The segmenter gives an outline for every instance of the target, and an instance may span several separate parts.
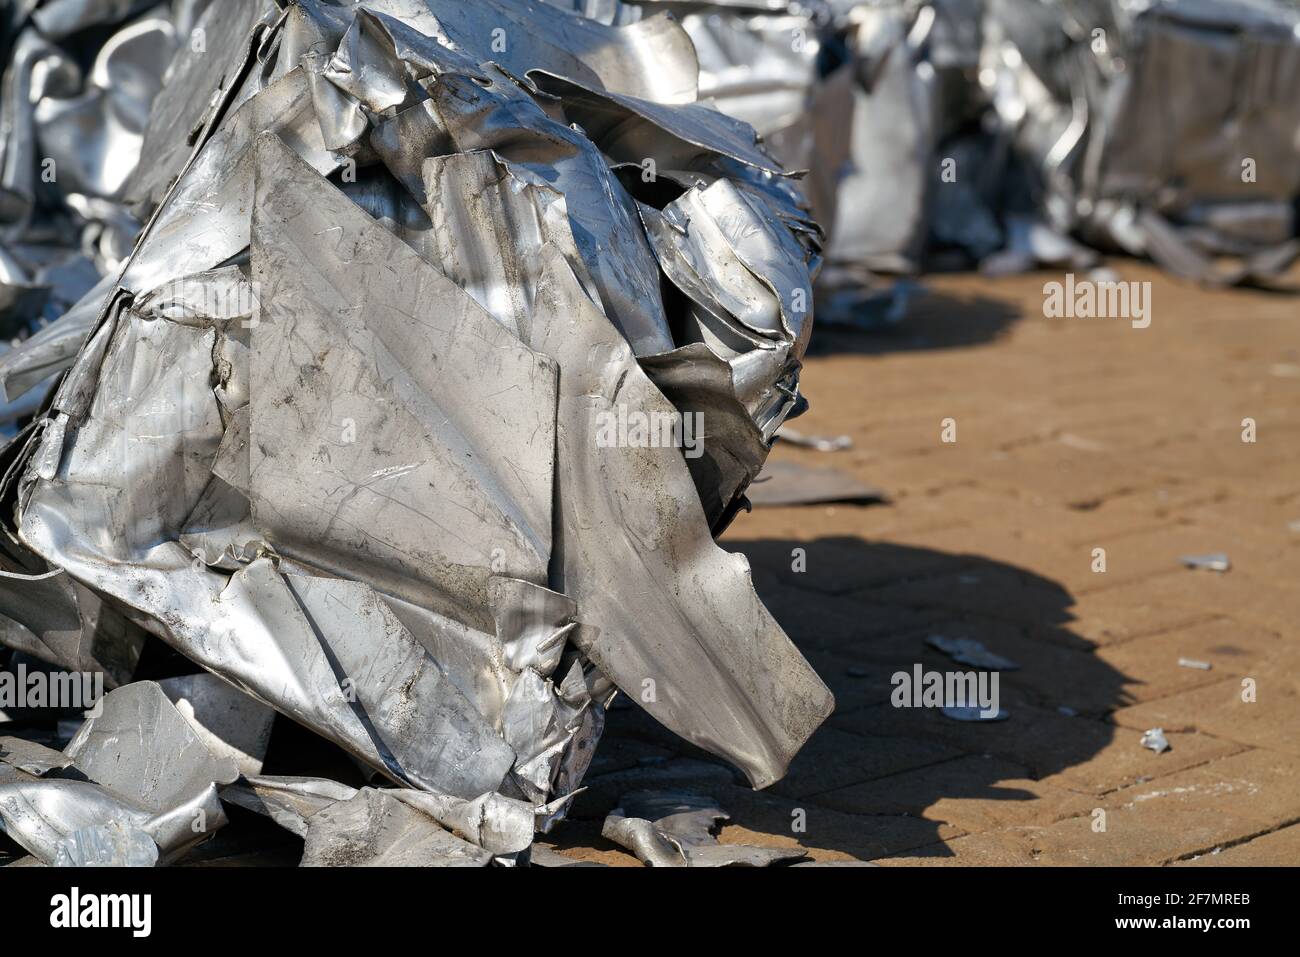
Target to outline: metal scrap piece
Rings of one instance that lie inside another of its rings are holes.
[[[579,648],[622,689],[631,689],[657,719],[692,742],[737,762],[757,788],[778,780],[799,747],[834,707],[832,696],[754,595],[745,558],[725,553],[711,541],[692,482],[680,455],[673,448],[602,448],[595,442],[600,415],[617,414],[617,405],[669,416],[674,411],[637,365],[628,346],[585,297],[563,258],[544,249],[550,260],[541,293],[544,321],[535,326],[533,347],[553,356],[561,367],[559,417],[567,426],[560,431],[556,457],[568,474],[557,494],[564,546],[564,583],[579,607],[584,627],[574,634]],[[653,494],[651,509],[600,491],[626,484],[637,484]],[[642,586],[631,592],[621,586],[626,569],[636,568]],[[646,634],[637,621],[657,620],[655,635]],[[691,555],[689,569],[669,559],[671,555]],[[655,693],[643,694],[648,680]]]
[[[623,796],[618,807],[609,813],[602,827],[602,836],[633,852],[645,865],[655,867],[685,867],[764,866],[798,860],[807,856],[805,850],[723,844],[712,833],[729,815],[712,799],[701,795],[677,791],[636,791]]]
[[[336,803],[349,800],[358,793],[356,789],[328,779],[318,778],[254,775],[221,789],[221,801],[270,817],[277,824],[300,837],[306,837],[308,819],[317,812]]]
[[[226,822],[212,784],[178,804],[160,811],[144,808],[92,782],[63,779],[43,779],[35,781],[0,783],[0,822],[13,840],[47,865],[56,863],[69,838],[87,827],[110,826],[146,833],[158,847],[161,860],[175,859]]]
[[[783,442],[796,447],[807,448],[817,451],[826,452],[840,451],[852,448],[854,444],[851,436],[842,434],[837,436],[826,436],[807,434],[789,427],[785,427],[780,430],[777,437]]]
[[[1019,664],[1009,659],[991,652],[979,641],[964,637],[951,637],[934,634],[927,637],[926,644],[946,654],[956,662],[994,671],[1013,671],[1019,669]]]
[[[530,864],[534,866],[547,867],[607,867],[608,865],[595,861],[575,860],[540,844],[534,844],[530,856]]]
[[[1200,555],[1189,555],[1181,556],[1179,560],[1184,566],[1194,569],[1201,569],[1219,572],[1227,572],[1232,567],[1228,554],[1221,552],[1216,552]]]
[[[153,867],[158,863],[159,849],[151,837],[144,831],[128,827],[116,821],[108,824],[88,826],[75,831],[63,840],[54,862],[54,866],[88,867]]]
[[[61,752],[52,750],[37,743],[20,738],[6,736],[0,738],[0,762],[36,777],[42,777],[50,772],[67,766],[72,763],[71,758]]]
[[[364,788],[351,798],[330,805],[307,818],[301,866],[376,866],[395,867],[462,866],[469,867],[484,866],[492,860],[492,853],[451,835],[433,819],[400,800],[389,791]]]
[[[255,40],[254,25],[268,23],[273,12],[279,14],[273,0],[223,0],[210,4],[199,19],[180,33],[177,54],[167,68],[164,85],[154,100],[140,150],[149,160],[137,166],[123,188],[126,200],[142,212],[150,213],[156,208],[191,156],[195,139],[223,93],[229,93],[244,76],[243,58],[250,56],[250,39]]]
[[[1142,733],[1140,740],[1141,747],[1149,749],[1159,754],[1172,749],[1162,728],[1152,728]]]
[[[157,684],[210,752],[219,758],[231,760],[242,775],[255,775],[260,773],[270,737],[274,715],[273,710],[212,674],[204,673],[160,680]]]
[[[63,752],[66,770],[49,756],[40,756],[37,765],[32,764],[29,745],[25,766],[43,771],[41,777],[0,782],[0,819],[7,834],[47,865],[71,856],[72,861],[104,851],[115,864],[141,862],[137,832],[150,836],[162,861],[171,861],[227,823],[217,796],[217,785],[232,782],[239,774],[231,761],[214,756],[154,682],[142,682],[119,688],[105,697]],[[103,833],[98,828],[114,829],[114,836]]]
[[[0,571],[0,636],[5,644],[69,671],[101,673],[108,688],[128,682],[138,661],[144,642],[143,632],[95,592],[69,576],[61,568],[38,574]]]
[[[996,714],[986,715],[986,709],[977,705],[972,706],[960,705],[948,705],[940,708],[941,715],[952,720],[964,722],[988,722],[1008,720],[1011,714],[1004,708],[999,708]]]
[[[822,466],[806,466],[788,460],[771,460],[765,464],[757,479],[746,494],[754,507],[775,507],[799,505],[844,503],[849,504],[868,504],[887,501],[887,495],[883,490],[866,484],[844,471]]]
[[[75,767],[91,780],[144,807],[161,810],[213,784],[232,783],[239,773],[232,760],[214,755],[156,682],[138,682],[110,692],[63,751]]]

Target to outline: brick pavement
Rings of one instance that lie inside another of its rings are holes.
[[[834,454],[779,448],[774,456],[843,469],[889,492],[890,505],[764,509],[739,519],[722,543],[749,556],[759,594],[836,694],[839,707],[779,784],[756,795],[707,754],[681,744],[630,705],[614,709],[585,793],[551,841],[565,855],[634,866],[635,860],[599,837],[600,819],[623,790],[653,785],[713,793],[732,814],[721,840],[802,845],[818,860],[871,860],[883,864],[1300,864],[1300,431],[1300,302],[1264,292],[1202,290],[1128,263],[1120,277],[1153,283],[1153,323],[1141,331],[1119,321],[1042,319],[1044,274],[995,280],[971,276],[932,277],[912,319],[895,335],[817,332],[803,381],[813,409],[797,425],[804,432],[852,435],[855,448]],[[963,669],[924,643],[930,634],[973,637],[1022,666],[1001,676],[1006,722],[966,725],[928,711],[891,708],[889,676],[899,669]],[[1225,574],[1183,568],[1180,554],[1228,552],[1233,568]],[[1158,755],[1138,745],[1142,729],[1164,726],[1173,749]],[[944,418],[957,422],[957,442],[939,441]],[[807,571],[790,570],[794,547],[806,548]],[[1256,420],[1256,442],[1241,441],[1245,417]],[[1212,663],[1209,671],[1181,667],[1180,656]],[[1092,570],[1095,548],[1105,548],[1106,572]],[[1254,681],[1255,701],[1241,700],[1244,679]],[[791,830],[802,809],[807,830]]]

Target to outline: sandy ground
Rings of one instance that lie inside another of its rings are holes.
[[[749,556],[760,595],[837,696],[838,707],[779,784],[756,794],[716,759],[679,742],[630,705],[615,709],[586,791],[550,841],[568,857],[635,866],[636,860],[599,836],[602,816],[628,789],[670,787],[710,794],[731,813],[721,840],[804,847],[814,859],[902,864],[1300,864],[1300,433],[1300,299],[1261,291],[1206,291],[1139,264],[1119,264],[1122,279],[1151,282],[1151,327],[1137,330],[1126,320],[1045,319],[1043,285],[1060,275],[930,277],[910,319],[892,335],[817,330],[803,382],[812,410],[796,424],[802,432],[851,435],[854,448],[830,454],[778,447],[776,458],[841,469],[888,492],[889,504],[760,509],[737,520],[722,543]],[[962,724],[927,710],[891,706],[891,675],[901,670],[965,670],[925,643],[930,635],[973,638],[1021,667],[999,675],[1003,722]],[[1179,557],[1215,552],[1231,557],[1227,573],[1183,568]],[[1163,726],[1172,749],[1158,755],[1138,744],[1144,729]],[[942,442],[943,420],[955,420],[956,442]],[[806,571],[791,569],[795,548],[806,549]],[[1254,442],[1243,441],[1244,419],[1254,420]],[[1180,657],[1210,664],[1209,670],[1179,665]]]

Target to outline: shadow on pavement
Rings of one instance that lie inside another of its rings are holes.
[[[764,792],[754,792],[718,759],[677,739],[621,695],[572,818],[555,837],[599,842],[599,821],[625,790],[672,788],[710,794],[730,813],[737,839],[842,851],[857,858],[951,856],[945,842],[966,832],[1047,823],[1075,804],[1075,814],[1087,814],[1094,786],[1087,763],[1110,744],[1115,730],[1103,717],[1122,704],[1124,675],[1091,654],[1092,643],[1070,632],[1072,597],[1062,586],[1027,570],[981,557],[866,541],[845,535],[806,542],[767,540],[727,542],[750,559],[759,595],[837,697],[837,711],[810,740],[783,780]],[[892,676],[899,671],[974,671],[925,643],[929,635],[972,638],[1021,667],[999,673],[1000,705],[1011,714],[1006,722],[956,722],[933,709],[894,708]],[[802,547],[807,570],[792,570]],[[792,829],[802,814],[806,831]],[[1044,787],[1054,800],[1039,800]]]
[[[901,352],[969,347],[989,343],[1004,335],[1010,325],[1021,317],[1019,309],[1011,303],[979,295],[959,296],[927,289],[909,302],[905,317],[896,325],[868,331],[845,326],[818,323],[808,351],[809,355],[846,354],[879,355]]]

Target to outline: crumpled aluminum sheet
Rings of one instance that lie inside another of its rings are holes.
[[[805,850],[720,843],[713,832],[730,817],[714,800],[705,796],[683,791],[636,791],[623,796],[619,807],[610,812],[602,826],[602,836],[634,853],[645,865],[653,867],[682,867],[767,866],[798,861],[807,856]]]
[[[95,601],[122,621],[117,650],[159,639],[211,673],[162,683],[158,712],[197,721],[199,750],[245,777],[213,773],[207,760],[183,759],[175,773],[221,790],[223,800],[266,814],[306,841],[305,863],[517,863],[564,812],[592,757],[611,696],[622,689],[674,732],[737,765],[757,788],[773,783],[834,705],[830,694],[754,594],[747,562],[711,540],[738,512],[781,423],[804,407],[797,376],[810,331],[822,236],[800,194],[748,125],[698,101],[699,65],[689,35],[668,15],[632,17],[618,3],[591,4],[592,19],[539,0],[296,0],[223,3],[241,30],[207,10],[204,52],[181,46],[143,133],[144,161],[115,194],[146,222],[132,254],[63,320],[0,360],[0,382],[12,396],[62,372],[40,415],[5,450],[0,495],[15,506],[1,542],[0,609],[13,623],[0,639],[66,667],[110,655],[87,620]],[[380,777],[375,788],[261,776],[269,707],[335,743]],[[602,439],[609,421],[703,421],[698,454],[659,442]],[[61,840],[89,823],[151,833],[144,818],[89,809],[69,826],[49,825]],[[138,843],[97,830],[76,851],[127,855]],[[42,777],[22,784],[35,795],[70,783]],[[123,666],[114,696],[143,693]],[[215,712],[209,695],[236,694]],[[153,836],[165,861],[178,850]]]
[[[173,860],[223,827],[227,819],[217,794],[218,786],[231,783],[240,775],[233,761],[210,750],[192,723],[181,714],[156,682],[138,682],[107,694],[61,754],[26,742],[0,739],[0,761],[19,773],[0,779],[0,822],[8,836],[45,864],[147,864]],[[147,861],[138,856],[140,846],[155,848]]]

